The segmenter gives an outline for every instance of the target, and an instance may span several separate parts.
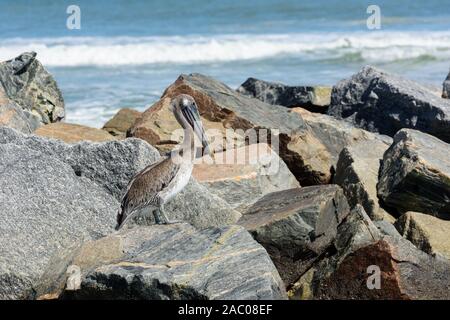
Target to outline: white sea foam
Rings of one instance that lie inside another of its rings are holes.
[[[22,52],[32,50],[38,52],[40,60],[47,66],[101,66],[136,65],[162,63],[174,63],[185,64],[219,62],[272,58],[280,55],[295,56],[309,60],[320,59],[340,59],[352,54],[369,63],[384,62],[425,57],[440,60],[450,60],[450,32],[400,32],[365,32],[318,34],[247,35],[147,37],[71,37],[30,39],[18,38],[2,40],[0,44],[0,60],[10,59]]]

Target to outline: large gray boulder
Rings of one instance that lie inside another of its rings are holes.
[[[138,299],[161,300],[173,299],[202,300],[236,299],[240,300],[255,299],[286,299],[285,288],[275,267],[263,247],[256,243],[244,228],[237,226],[204,229],[198,232],[186,223],[159,226],[139,227],[125,230],[94,242],[86,243],[78,252],[69,263],[72,269],[80,269],[80,286],[70,287],[70,280],[62,298],[81,299]],[[53,295],[58,295],[63,285],[56,286]]]
[[[411,128],[431,134],[446,142],[450,142],[450,101],[440,98],[427,88],[415,82],[379,70],[369,66],[367,66],[349,79],[341,81],[333,87],[331,100],[331,104],[328,110],[328,114],[341,118],[347,119],[356,125],[367,130],[392,136],[402,128]]]
[[[322,86],[290,86],[280,83],[270,82],[253,78],[248,78],[237,90],[239,93],[256,98],[264,102],[275,105],[280,105],[291,108],[296,107],[301,107],[311,111],[325,113],[330,103],[331,95],[331,88]]]
[[[347,121],[341,120],[328,115],[313,113],[301,108],[293,108],[292,112],[300,113],[308,129],[318,142],[315,142],[323,147],[318,158],[329,171],[335,173],[337,164],[341,152],[344,148],[356,145],[373,144],[391,145],[393,139],[388,136],[374,133],[356,127]]]
[[[379,197],[383,200],[386,205],[395,208],[401,212],[415,211],[445,218],[450,218],[450,145],[428,134],[409,129],[403,129],[394,136],[394,141],[384,155],[377,187]]]
[[[207,157],[200,159],[199,163],[194,166],[193,175],[198,182],[206,187],[210,191],[225,200],[233,208],[240,212],[244,212],[251,205],[268,193],[300,187],[300,185],[293,174],[289,170],[283,160],[266,144],[254,144],[214,154],[214,158],[218,163],[209,164]],[[231,164],[227,163],[226,159],[234,159],[235,163]]]
[[[373,140],[361,142],[345,148],[341,151],[337,164],[336,173],[334,177],[334,183],[342,187],[350,205],[353,209],[358,203],[362,205],[371,219],[378,220],[385,218],[386,212],[380,206],[377,191],[378,175],[380,166],[384,153],[390,145],[389,140]]]
[[[103,143],[97,143],[83,142],[76,144],[67,144],[61,141],[41,137],[33,135],[25,135],[5,127],[0,127],[0,145],[4,144],[8,144],[25,147],[53,158],[57,161],[63,162],[71,167],[76,177],[85,178],[102,187],[116,199],[120,200],[123,194],[123,190],[136,172],[160,158],[159,153],[151,146],[143,141],[136,139],[130,139],[123,141],[114,141]]]
[[[31,133],[37,129],[41,125],[39,117],[33,114],[23,110],[18,104],[10,100],[2,99],[0,98],[0,126],[6,126],[25,133]],[[0,95],[1,97],[1,89],[0,87]]]
[[[2,214],[0,225],[0,236],[2,245],[0,249],[0,299],[20,299],[32,296],[36,282],[42,274],[50,258],[61,249],[69,247],[76,243],[106,235],[114,230],[118,201],[102,187],[85,177],[79,177],[70,165],[53,156],[26,146],[3,142],[0,146],[0,183],[2,187],[0,193],[0,210]]]
[[[33,291],[51,258],[60,252],[87,240],[102,237],[114,231],[120,199],[128,182],[135,173],[159,158],[159,153],[144,141],[137,139],[131,139],[101,143],[82,143],[71,145],[55,140],[50,140],[35,136],[27,136],[7,127],[0,127],[0,184],[3,186],[0,191],[0,211],[3,215],[0,224],[1,253],[0,266],[0,298],[13,299],[33,297]],[[232,223],[239,218],[240,214],[230,208],[226,202],[210,193],[193,180],[184,191],[174,199],[167,208],[170,215],[188,221],[198,228]]]
[[[59,121],[63,119],[65,115],[64,102],[62,95],[55,81],[52,76],[41,64],[36,58],[36,53],[32,52],[26,52],[11,60],[0,63],[0,92],[3,91],[8,99],[15,103],[22,108],[23,113],[27,114],[25,119],[29,119],[29,125],[30,129],[35,129],[36,125],[46,124]],[[24,130],[25,133],[29,133],[29,130]],[[39,119],[38,123],[35,118]],[[14,126],[18,129],[22,128]]]
[[[207,228],[213,226],[217,227],[234,224],[241,218],[241,213],[235,210],[224,200],[206,187],[197,182],[193,177],[189,183],[176,197],[166,204],[165,209],[170,220],[179,220],[188,222],[193,226],[199,229]],[[149,222],[154,224],[154,218],[150,217],[145,224]]]
[[[409,300],[414,299],[450,299],[450,264],[449,260],[431,256],[418,249],[410,242],[402,238],[387,221],[372,222],[361,206],[357,206],[339,227],[338,235],[334,243],[336,254],[324,259],[312,269],[309,275],[309,298],[316,299],[362,299],[366,300],[381,299]]]
[[[329,248],[336,236],[338,226],[345,218],[349,212],[349,207],[341,188],[335,185],[323,185],[306,187],[277,192],[266,195],[247,210],[239,222],[243,226],[250,232],[257,241],[265,247],[278,269],[287,287],[291,285]]]
[[[446,79],[443,84],[443,87],[442,98],[450,99],[450,71]]]

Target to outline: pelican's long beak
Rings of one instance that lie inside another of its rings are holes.
[[[202,144],[203,150],[203,154],[206,155],[207,154],[212,155],[211,152],[207,135],[206,134],[198,111],[195,105],[191,105],[193,106],[185,107],[182,111],[182,112],[184,116],[192,128],[194,132],[201,142]]]

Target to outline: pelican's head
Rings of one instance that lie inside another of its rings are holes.
[[[203,127],[195,100],[189,95],[185,94],[181,94],[172,99],[170,106],[170,109],[173,113],[175,117],[180,124],[184,129],[192,129],[202,143],[203,149],[203,154],[209,154],[210,152],[209,142]]]

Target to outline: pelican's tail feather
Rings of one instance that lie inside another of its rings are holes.
[[[125,223],[129,218],[129,217],[133,216],[133,213],[132,213],[128,215],[124,207],[122,206],[121,206],[118,211],[116,220],[117,222],[117,226],[116,224],[115,230],[119,230]]]

